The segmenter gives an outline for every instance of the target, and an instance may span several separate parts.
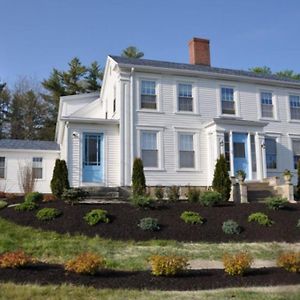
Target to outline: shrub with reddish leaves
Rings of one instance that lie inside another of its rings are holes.
[[[34,259],[31,257],[27,255],[26,255],[24,251],[17,251],[13,252],[7,252],[0,255],[0,268],[19,268],[24,267],[34,262]]]
[[[281,267],[290,272],[299,273],[300,271],[300,252],[296,252],[291,251],[287,252],[280,254],[277,260],[277,264],[280,268]]]
[[[239,252],[233,255],[229,254],[224,254],[223,259],[224,269],[227,274],[232,275],[244,275],[244,274],[250,267],[253,261],[253,259],[251,255],[246,252]]]
[[[44,194],[43,197],[43,202],[52,202],[57,200],[57,198],[52,194]]]
[[[98,270],[105,267],[105,261],[103,257],[96,254],[90,253],[86,253],[80,254],[80,255],[73,259],[68,261],[65,265],[65,269],[66,271],[73,272],[81,274],[88,274],[92,275],[95,274]]]

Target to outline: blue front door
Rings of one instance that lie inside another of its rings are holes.
[[[247,145],[248,141],[248,135],[243,133],[233,133],[233,148],[234,166],[234,170],[235,176],[237,171],[242,170],[246,173],[246,178],[249,178],[248,157],[248,149]]]
[[[89,182],[98,183],[103,181],[103,134],[95,133],[84,133],[83,138],[83,182]]]

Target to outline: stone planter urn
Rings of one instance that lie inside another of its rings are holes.
[[[244,182],[246,177],[246,173],[242,170],[238,170],[236,174],[237,179],[239,183],[243,183]]]
[[[291,183],[292,176],[293,176],[290,171],[291,170],[287,170],[287,169],[283,172],[283,176],[285,183],[289,184],[290,183]]]

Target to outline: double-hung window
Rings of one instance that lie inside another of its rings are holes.
[[[293,154],[294,168],[297,169],[298,162],[300,159],[300,140],[293,140],[292,143],[293,150]]]
[[[5,157],[0,157],[0,179],[4,179],[5,177]]]
[[[152,109],[156,110],[157,108],[156,86],[156,82],[154,81],[146,80],[142,80],[141,83],[141,100],[140,107],[143,109]]]
[[[221,90],[221,100],[222,114],[230,114],[234,115],[235,113],[235,108],[234,93],[234,89],[230,87],[222,87]]]
[[[32,162],[32,168],[33,178],[36,179],[42,179],[43,177],[43,158],[41,157],[33,157]]]
[[[273,108],[272,93],[270,92],[261,92],[260,96],[261,102],[261,116],[264,118],[273,118],[274,116]]]
[[[266,155],[266,160],[267,168],[270,169],[276,169],[277,167],[277,146],[276,139],[274,138],[267,138],[265,139]]]
[[[193,104],[192,89],[192,85],[190,84],[179,84],[178,87],[178,111],[182,111],[193,112]]]
[[[157,139],[158,133],[154,131],[142,131],[141,134],[141,156],[143,163],[144,167],[157,168],[158,166],[158,146]]]
[[[179,167],[182,168],[195,168],[195,160],[194,141],[194,135],[190,133],[179,133]]]
[[[291,95],[289,96],[290,110],[290,116],[292,120],[300,120],[300,97],[295,95]]]

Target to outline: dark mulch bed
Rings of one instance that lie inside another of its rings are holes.
[[[122,240],[135,240],[164,239],[182,241],[203,241],[214,242],[245,241],[252,242],[257,241],[272,242],[270,241],[293,242],[300,241],[300,228],[296,227],[300,214],[300,204],[289,204],[287,208],[281,210],[275,211],[268,209],[265,204],[260,203],[242,204],[226,204],[216,207],[203,207],[198,204],[183,202],[168,204],[159,204],[154,208],[145,210],[136,208],[128,204],[78,205],[71,206],[61,201],[41,203],[39,208],[48,207],[55,207],[62,211],[63,215],[55,220],[47,222],[40,221],[35,217],[36,211],[30,212],[20,212],[16,211],[12,208],[6,208],[0,211],[0,216],[21,225],[32,226],[32,227],[55,231],[61,233],[69,233],[73,234],[78,233],[90,236],[98,235],[101,237]],[[95,226],[90,226],[82,219],[89,210],[99,208],[107,210],[111,216],[112,222],[108,224],[98,224]],[[266,213],[276,223],[270,227],[261,226],[255,223],[248,223],[247,219],[249,214],[259,211]],[[180,218],[181,213],[187,210],[196,211],[207,220],[203,225],[195,225],[185,224]],[[139,220],[145,217],[150,217],[157,218],[161,226],[161,230],[156,232],[147,232],[143,231],[137,227]],[[222,223],[229,219],[234,219],[244,230],[238,235],[227,235],[222,232]]]
[[[175,277],[156,277],[151,275],[150,271],[140,272],[110,271],[103,271],[99,272],[93,276],[85,275],[81,275],[65,272],[62,266],[56,265],[42,265],[32,266],[25,269],[2,269],[0,273],[0,282],[29,283],[36,283],[40,285],[70,283],[68,284],[91,286],[98,288],[116,288],[137,289],[160,290],[191,290],[212,289],[228,287],[265,286],[287,285],[300,284],[300,275],[288,272],[278,268],[268,268],[252,270],[248,272],[245,276],[230,276],[224,273],[224,271],[219,269],[189,271]]]

